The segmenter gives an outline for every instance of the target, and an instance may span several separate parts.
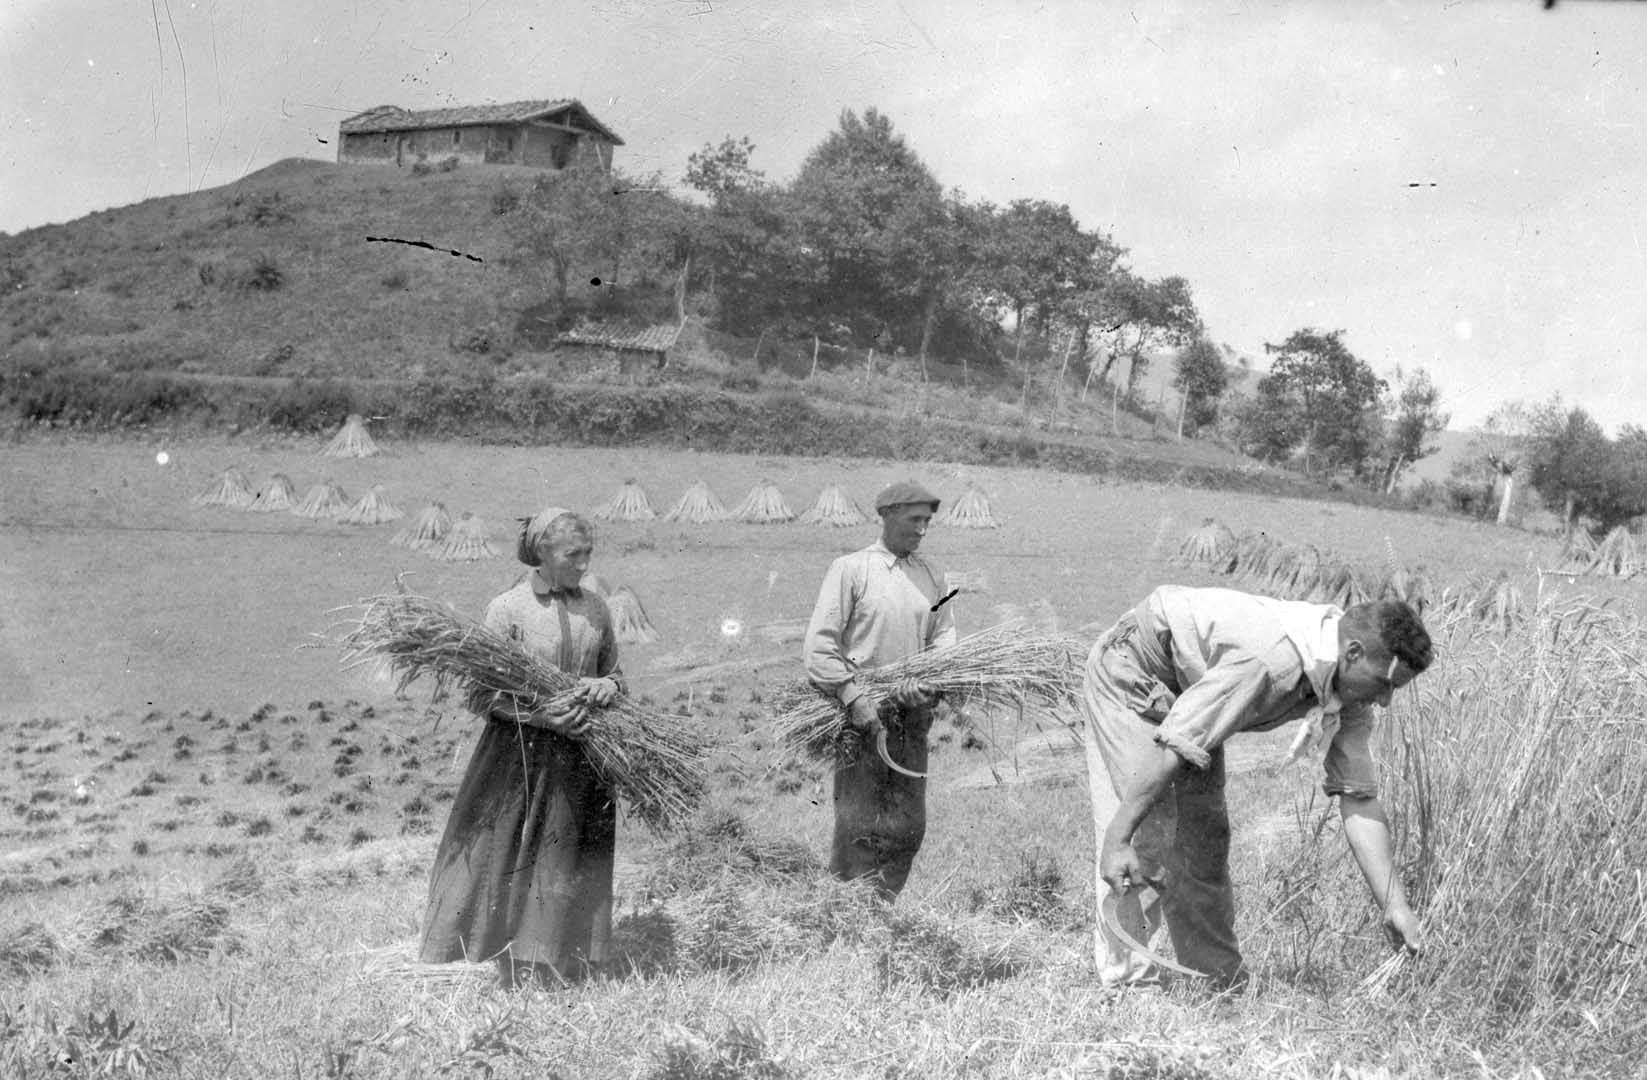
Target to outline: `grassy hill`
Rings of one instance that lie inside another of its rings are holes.
[[[530,275],[509,267],[509,221],[492,211],[491,195],[511,184],[523,188],[534,170],[503,167],[416,176],[406,171],[288,159],[225,187],[103,211],[67,224],[38,228],[0,241],[0,264],[7,288],[0,309],[4,349],[21,357],[41,356],[119,371],[180,370],[221,374],[398,377],[460,372],[475,363],[475,354],[452,346],[475,340],[476,331],[498,333],[531,298]],[[427,242],[440,251],[384,242],[382,238]],[[470,253],[474,259],[446,254],[446,248]]]
[[[740,400],[707,402],[705,409],[759,417],[764,396],[798,395],[830,421],[811,425],[829,444],[810,447],[753,437],[714,442],[715,448],[877,454],[919,453],[963,460],[1013,460],[1127,475],[1212,483],[1311,493],[1322,489],[1291,474],[1266,468],[1212,442],[1172,439],[1172,397],[1146,378],[1140,395],[1151,404],[1166,399],[1161,424],[1113,408],[1101,389],[1088,402],[1041,384],[1027,397],[1017,374],[967,372],[934,359],[929,383],[908,363],[883,356],[871,371],[858,355],[825,352],[816,375],[810,369],[811,341],[739,340],[689,322],[665,373],[608,374],[588,357],[520,333],[523,317],[541,306],[550,289],[543,269],[515,255],[520,218],[509,209],[540,173],[523,167],[491,166],[422,172],[291,158],[217,189],[154,199],[0,239],[0,390],[0,402],[31,422],[99,426],[180,421],[219,427],[286,426],[312,404],[309,426],[337,425],[349,404],[402,416],[394,401],[402,386],[421,384],[423,403],[440,403],[439,385],[463,384],[472,400],[497,396],[509,379],[544,381],[569,392],[621,387],[665,401],[680,387]],[[570,440],[567,430],[546,431],[538,413],[525,425],[482,406],[456,422],[424,426],[418,433]],[[74,410],[63,402],[124,377],[141,384],[141,401]],[[941,436],[853,445],[852,430],[898,423],[948,426]],[[295,378],[354,387],[293,399],[256,382]],[[574,273],[571,303],[587,306],[598,289]],[[20,390],[56,378],[45,404],[23,402]],[[603,439],[655,438],[657,432],[621,425]],[[1150,376],[1170,380],[1170,361],[1160,359]],[[687,421],[660,414],[653,427]]]

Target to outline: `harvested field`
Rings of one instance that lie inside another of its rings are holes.
[[[744,491],[763,476],[791,493],[835,483],[863,506],[884,483],[913,474],[950,499],[965,483],[949,465],[410,444],[365,460],[318,458],[320,442],[166,441],[109,439],[28,437],[0,460],[0,686],[0,741],[10,756],[0,794],[0,965],[12,1027],[0,1035],[0,1072],[114,1009],[126,1034],[101,1043],[105,1072],[120,1048],[154,1075],[325,1075],[664,1076],[663,1062],[738,1052],[744,1075],[859,1077],[898,1062],[904,1076],[1152,1075],[1266,1077],[1560,1074],[1618,1075],[1642,1036],[1614,1011],[1588,1004],[1590,1020],[1539,996],[1555,983],[1505,980],[1502,1011],[1464,995],[1481,977],[1462,960],[1484,903],[1455,891],[1435,898],[1440,958],[1351,993],[1383,958],[1372,911],[1307,769],[1271,775],[1286,731],[1231,744],[1231,795],[1241,936],[1259,983],[1246,1002],[1213,1006],[1176,992],[1110,997],[1091,969],[1092,838],[1083,762],[1061,729],[1004,714],[942,715],[934,726],[928,838],[904,898],[883,914],[818,870],[829,839],[829,776],[813,762],[781,762],[767,725],[772,692],[798,674],[797,638],[830,558],[871,541],[875,529],[659,521],[599,523],[594,571],[643,597],[658,640],[622,648],[634,692],[721,743],[710,763],[711,809],[684,837],[665,843],[628,819],[620,826],[617,910],[623,970],[612,980],[559,992],[499,996],[484,970],[414,963],[428,865],[475,727],[454,703],[396,699],[388,674],[345,670],[321,639],[336,609],[393,589],[397,578],[474,616],[521,573],[511,557],[516,519],[553,503],[591,513],[628,476],[673,493],[702,478],[719,492]],[[1003,525],[995,530],[933,530],[922,549],[942,567],[989,581],[954,598],[963,632],[1012,614],[1089,639],[1158,581],[1244,586],[1243,580],[1173,562],[1185,535],[1213,516],[1238,537],[1259,531],[1320,552],[1323,563],[1386,564],[1387,545],[1440,589],[1510,573],[1535,620],[1541,584],[1527,568],[1558,566],[1560,540],[1469,523],[1341,506],[968,466]],[[1511,655],[1516,670],[1572,667],[1551,643],[1516,651],[1458,633],[1459,665],[1398,700],[1396,731],[1436,739],[1437,753],[1392,788],[1436,816],[1397,815],[1402,835],[1433,840],[1426,881],[1477,855],[1443,827],[1471,782],[1469,746],[1523,700],[1494,664]],[[501,559],[447,564],[389,542],[408,522],[367,527],[191,504],[228,467],[364,492],[381,483],[405,507],[441,504],[491,523]],[[1629,960],[1631,897],[1621,885],[1585,912],[1604,936],[1587,942],[1582,984],[1544,947],[1536,969],[1600,995]],[[1633,681],[1583,699],[1626,777],[1638,743],[1603,714]],[[1601,596],[1633,612],[1639,584],[1546,577],[1541,592]],[[1466,733],[1446,729],[1452,684],[1481,695]],[[1526,707],[1554,739],[1568,713],[1546,692]],[[1585,671],[1634,670],[1605,651]],[[1494,1021],[1534,1020],[1525,1042]],[[1426,1038],[1388,1041],[1423,1016]]]

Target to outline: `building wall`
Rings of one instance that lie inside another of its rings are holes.
[[[393,133],[379,133],[349,134],[342,134],[338,150],[338,162],[343,163],[394,163],[396,150],[397,136]]]
[[[395,132],[341,134],[337,158],[340,163],[387,163],[408,167],[421,161],[433,166],[455,156],[461,164],[512,163],[559,169],[592,152],[599,153],[603,167],[611,168],[613,144],[595,135],[575,135],[559,130],[521,125],[482,125]]]

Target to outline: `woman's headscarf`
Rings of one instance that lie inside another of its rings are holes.
[[[557,506],[551,506],[528,518],[521,519],[521,530],[517,546],[517,557],[520,562],[530,567],[537,567],[542,564],[538,554],[538,549],[551,532],[551,527],[558,518],[572,513],[569,509]]]

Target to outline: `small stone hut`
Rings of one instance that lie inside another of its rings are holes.
[[[342,163],[410,165],[419,162],[438,163],[452,157],[464,164],[511,164],[561,169],[595,155],[602,167],[610,170],[614,148],[624,141],[599,121],[577,100],[564,99],[412,111],[385,104],[345,119],[339,125],[338,161]]]

